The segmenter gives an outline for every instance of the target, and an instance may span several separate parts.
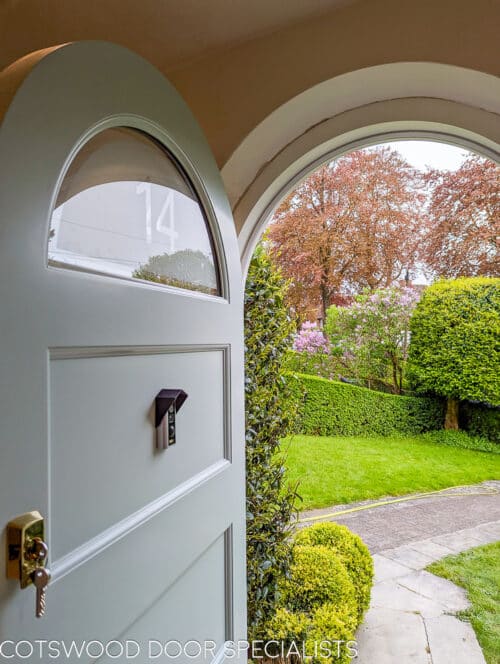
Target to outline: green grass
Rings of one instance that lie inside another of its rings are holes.
[[[288,478],[293,481],[300,480],[299,493],[303,499],[300,509],[317,508],[386,496],[441,489],[453,486],[471,484],[490,479],[500,478],[500,455],[452,447],[427,440],[422,436],[360,437],[325,437],[296,435],[283,442],[283,448],[287,453]]]
[[[458,614],[460,618],[470,621],[474,629],[488,664],[500,664],[500,542],[475,548],[458,555],[447,557],[430,565],[427,570],[437,575],[445,578],[466,589],[471,604],[471,608]]]

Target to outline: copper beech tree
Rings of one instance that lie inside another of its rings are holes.
[[[358,292],[367,287],[371,289],[389,286],[413,270],[418,263],[420,247],[424,226],[420,215],[424,207],[424,183],[421,174],[410,166],[397,152],[386,147],[353,152],[321,167],[300,183],[278,208],[269,227],[267,236],[273,258],[280,266],[285,276],[290,280],[289,303],[301,318],[315,318],[319,313],[326,319],[326,308],[341,295]]]
[[[469,156],[457,171],[443,171],[433,170],[426,176],[430,187],[430,199],[428,213],[428,233],[425,245],[425,262],[434,276],[452,278],[464,276],[500,276],[498,245],[500,237],[500,167],[492,161],[476,156]]]

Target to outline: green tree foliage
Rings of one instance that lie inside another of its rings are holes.
[[[293,328],[285,303],[286,283],[278,270],[274,267],[261,247],[255,253],[249,269],[245,295],[245,335],[246,357],[245,361],[247,500],[247,558],[249,635],[251,639],[260,638],[262,626],[273,612],[279,596],[278,583],[287,573],[290,557],[290,550],[287,540],[296,497],[296,489],[285,484],[283,458],[279,453],[279,441],[291,431],[296,408],[290,403],[291,393],[285,379],[284,359],[291,344]]]
[[[411,322],[411,341],[409,355],[409,376],[414,387],[420,391],[443,396],[448,399],[448,405],[445,428],[458,428],[458,405],[460,400],[485,402],[495,406],[500,405],[500,279],[476,277],[440,281],[427,288],[415,310]]]

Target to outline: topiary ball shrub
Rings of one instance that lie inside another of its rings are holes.
[[[368,549],[360,537],[353,533],[345,526],[329,522],[317,524],[300,530],[295,537],[295,544],[301,546],[325,547],[334,552],[343,563],[353,585],[357,604],[357,625],[361,622],[363,616],[369,605],[374,573],[373,561]]]
[[[347,664],[352,661],[352,650],[348,644],[354,643],[355,619],[344,612],[342,608],[333,603],[326,602],[309,613],[301,612],[294,612],[282,607],[278,609],[268,624],[265,635],[268,654],[275,658],[283,653],[283,658],[278,661],[301,661],[302,657],[296,658],[292,656],[298,653],[307,657],[307,662],[316,663]]]
[[[353,652],[349,645],[350,642],[354,644],[354,635],[357,623],[353,617],[349,617],[336,605],[332,603],[325,603],[313,612],[307,635],[306,646],[306,653],[311,655],[313,662],[319,662],[323,664],[327,661],[337,664],[352,664]]]
[[[412,316],[408,366],[408,378],[413,388],[422,393],[438,395],[447,399],[445,429],[458,429],[460,422],[460,401],[477,401],[500,407],[500,342],[500,278],[472,277],[438,281],[427,287]]]
[[[334,603],[345,613],[347,623],[352,615],[356,617],[358,610],[354,586],[346,569],[340,558],[334,550],[326,546],[293,546],[292,561],[289,572],[289,577],[283,581],[282,592],[285,605],[289,608],[296,611],[310,611],[328,602]]]
[[[285,663],[301,662],[305,656],[312,664],[347,664],[355,654],[354,634],[369,603],[371,586],[373,581],[373,563],[367,548],[358,536],[350,532],[347,527],[325,522],[297,532],[291,546],[292,558],[288,576],[281,579],[280,590],[281,604],[265,625],[264,636],[275,650],[271,654]]]
[[[298,644],[306,644],[308,637],[308,633],[311,627],[311,618],[309,614],[305,612],[295,612],[283,607],[278,607],[272,617],[266,625],[263,635],[263,639],[268,643],[274,641],[278,643],[268,645],[271,654],[275,656],[282,650],[286,650],[290,649],[293,643]]]

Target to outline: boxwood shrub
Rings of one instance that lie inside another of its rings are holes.
[[[411,338],[408,361],[408,378],[413,387],[422,392],[440,395],[449,399],[486,402],[500,407],[500,349],[499,338],[500,316],[500,278],[474,277],[437,281],[425,289],[411,319]]]
[[[301,410],[297,432],[312,435],[369,435],[416,434],[427,431],[442,428],[444,416],[444,405],[441,399],[425,397],[401,396],[378,392],[365,388],[304,374],[288,374],[288,382],[297,399],[301,398]]]
[[[314,546],[296,545],[293,550],[293,559],[290,570],[289,577],[284,579],[282,588],[284,601],[287,607],[297,611],[307,611],[314,607],[319,607],[328,601],[344,607],[346,615],[352,616],[357,614],[357,607],[354,586],[343,562],[335,550],[330,547],[318,545]]]
[[[354,623],[341,607],[330,601],[314,608],[308,613],[295,612],[283,607],[279,607],[267,626],[267,630],[264,636],[267,643],[268,652],[271,656],[266,661],[276,661],[280,663],[305,661],[311,664],[351,664],[353,660],[349,643],[355,644],[354,636],[355,628]],[[323,652],[323,648],[330,648],[331,654]],[[289,652],[299,656],[290,657]],[[301,659],[304,653],[307,659]],[[252,661],[263,661],[256,659]]]
[[[349,645],[368,605],[373,578],[373,562],[366,546],[359,537],[349,531],[346,527],[331,523],[325,523],[305,528],[297,533],[292,542],[292,563],[287,577],[281,580],[281,603],[265,627],[264,639],[275,642],[276,654],[282,649],[286,653],[293,648],[298,648],[301,654],[303,649],[311,662],[346,664],[352,655]],[[328,641],[332,644],[331,652],[327,654],[319,652],[315,657],[315,647]],[[285,654],[281,661],[293,661]],[[332,643],[341,642],[338,648]]]
[[[359,624],[370,603],[370,593],[374,572],[373,562],[370,554],[366,546],[359,536],[355,534],[345,526],[329,522],[321,523],[305,528],[298,532],[295,538],[295,544],[315,546],[326,546],[335,552],[344,565],[354,587],[357,604],[357,619]]]

